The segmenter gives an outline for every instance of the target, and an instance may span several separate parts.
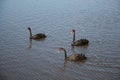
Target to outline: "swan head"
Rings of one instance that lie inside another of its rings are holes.
[[[64,49],[62,48],[58,48],[57,51],[59,53]]]
[[[29,28],[28,26],[28,30],[31,30],[30,26]]]
[[[75,33],[75,29],[72,29],[71,32],[73,35]]]
[[[75,32],[75,29],[72,29],[72,32]]]

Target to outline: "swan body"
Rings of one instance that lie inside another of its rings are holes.
[[[87,59],[88,58],[84,55],[86,54],[73,54],[68,57],[67,58],[67,53],[65,49],[63,48],[58,48],[58,52],[64,51],[65,56],[65,60],[74,61],[78,61]]]
[[[46,38],[46,35],[42,33],[39,33],[30,37],[32,39],[39,39]]]
[[[42,33],[37,33],[39,34],[32,35],[32,32],[30,27],[28,27],[28,29],[30,33],[30,39],[41,39],[46,38],[46,35]]]
[[[88,45],[89,41],[86,39],[79,39],[81,40],[73,41],[72,41],[71,45],[74,46],[81,46]]]
[[[73,40],[71,44],[71,46],[81,46],[88,45],[89,41],[90,40],[84,39],[82,39],[75,41],[75,30],[73,28],[71,32],[73,33]]]
[[[87,57],[83,54],[74,54],[70,55],[68,58],[67,56],[67,60],[74,61],[85,60]]]

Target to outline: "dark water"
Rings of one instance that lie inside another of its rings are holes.
[[[0,80],[120,80],[120,0],[0,0]],[[89,58],[83,62],[72,62],[68,61],[65,65],[64,62],[64,53],[58,54],[56,49],[59,47],[64,47],[67,51],[69,55],[73,53],[84,53]],[[72,36],[70,32],[72,28],[76,29],[76,39],[87,38],[90,42],[89,47],[76,47],[73,49],[70,44],[72,40]],[[28,26],[32,28],[33,34],[41,32],[46,34],[47,38],[42,41],[38,41],[32,40],[31,48],[29,48],[29,32],[26,31]]]

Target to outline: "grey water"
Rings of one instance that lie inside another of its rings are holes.
[[[0,80],[120,80],[120,0],[0,0]],[[64,56],[63,52],[58,54],[56,50],[60,47],[66,48],[68,55],[76,53],[82,53],[86,55],[87,59],[86,61],[76,62],[66,61],[68,62],[64,63]],[[90,42],[88,47],[71,47],[72,36],[70,32],[72,28],[76,30],[76,40],[82,38],[87,38]],[[34,40],[30,41],[29,38],[29,33],[27,30],[28,27],[31,27],[33,34],[42,33],[46,34],[47,36],[46,40],[38,41]]]

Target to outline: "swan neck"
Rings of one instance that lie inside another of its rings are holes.
[[[75,42],[75,31],[73,34],[73,42]]]
[[[32,37],[32,33],[31,29],[29,30],[30,34],[30,39]]]
[[[65,57],[65,61],[67,58],[67,53],[65,49],[63,49]]]

